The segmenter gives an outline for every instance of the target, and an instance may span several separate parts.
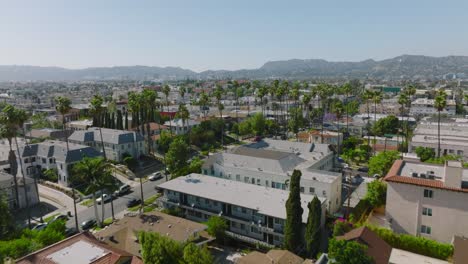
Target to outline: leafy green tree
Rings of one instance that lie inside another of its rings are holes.
[[[252,130],[255,135],[260,136],[264,134],[265,128],[265,120],[264,116],[260,113],[256,113],[255,115],[248,119]]]
[[[302,174],[300,170],[294,170],[291,177],[290,182],[290,189],[289,196],[286,202],[286,212],[287,214],[284,232],[284,245],[287,250],[294,252],[298,251],[303,241],[302,232],[302,220],[303,208],[301,207],[300,186],[300,180]]]
[[[357,242],[341,240],[331,239],[329,245],[329,249],[328,254],[330,259],[333,259],[333,263],[340,264],[369,264],[373,263],[373,259],[367,255],[367,246],[364,245]]]
[[[252,127],[250,122],[246,121],[239,123],[239,134],[242,135],[248,135],[252,133]]]
[[[379,180],[375,180],[367,184],[367,192],[365,198],[373,207],[379,207],[385,204],[386,200],[386,195],[387,187],[386,183],[383,182]]]
[[[157,143],[158,143],[157,147],[160,152],[164,154],[169,150],[169,147],[173,140],[173,138],[170,134],[170,133],[166,131],[162,131],[160,134],[160,137]]]
[[[189,243],[184,247],[183,254],[183,259],[186,264],[209,264],[214,263],[213,258],[205,245],[203,248],[198,246],[193,243]]]
[[[294,133],[296,135],[296,139],[298,142],[298,133],[300,128],[304,127],[304,120],[301,109],[296,107],[290,109],[289,114],[291,117],[288,122],[288,126],[290,131]]]
[[[391,115],[384,118],[379,119],[378,121],[374,123],[373,128],[373,133],[379,136],[383,136],[386,134],[394,134],[398,132],[399,125],[399,121],[397,117],[393,115]]]
[[[418,146],[420,147],[416,147],[415,152],[422,162],[426,161],[435,157],[435,153],[433,149],[432,148],[424,147]]]
[[[165,161],[167,165],[169,171],[172,173],[187,166],[187,161],[189,157],[190,149],[188,145],[183,138],[176,138],[170,145],[168,150],[165,156]]]
[[[352,225],[348,222],[343,221],[339,221],[337,220],[334,225],[333,228],[333,235],[334,237],[339,236],[341,236],[348,232],[352,230]]]
[[[141,232],[139,236],[139,240],[141,245],[142,256],[144,263],[161,264],[166,264],[179,263],[182,256],[183,246],[179,243],[165,236],[160,235],[159,233],[149,232]]]
[[[369,175],[372,175],[377,174],[380,176],[385,176],[385,175],[391,167],[396,160],[400,158],[399,152],[395,151],[388,151],[384,152],[381,152],[374,156],[370,158],[369,163]]]
[[[227,222],[222,217],[218,216],[211,216],[206,223],[207,227],[207,232],[212,236],[216,237],[216,239],[220,241],[224,239],[225,237],[225,231],[227,230],[228,226]]]
[[[321,204],[319,199],[315,196],[314,198],[308,205],[309,212],[308,217],[305,234],[306,248],[309,256],[314,257],[316,256],[319,250],[320,246],[320,240],[321,218]]]
[[[9,207],[7,203],[6,196],[3,192],[4,191],[0,191],[0,236],[1,238],[5,238],[9,236],[9,234],[13,232],[15,228],[14,221],[14,219],[12,215]]]

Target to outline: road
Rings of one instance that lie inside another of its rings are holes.
[[[116,216],[124,211],[127,207],[126,205],[129,200],[133,198],[141,198],[140,186],[138,183],[137,185],[133,184],[131,190],[131,192],[123,196],[114,199],[113,203],[114,205],[114,215]],[[154,187],[166,181],[164,177],[156,181],[148,181],[143,183],[143,188],[144,200],[156,194],[157,193]],[[94,207],[92,206],[78,212],[78,221],[79,225],[84,221],[95,218]],[[111,205],[110,201],[104,204],[105,209],[104,219],[111,217]],[[71,228],[75,227],[75,218],[73,217],[67,221],[67,227]],[[101,218],[101,205],[98,205],[98,214]]]

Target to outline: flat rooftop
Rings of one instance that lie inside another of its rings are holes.
[[[285,204],[289,195],[288,191],[266,187],[209,176],[198,174],[191,174],[186,176],[180,177],[164,183],[160,185],[161,188],[184,193],[221,202],[239,206],[255,210],[262,214],[282,219],[286,219],[286,213]],[[301,205],[304,210],[303,216],[303,223],[307,223],[308,210],[307,205],[314,197],[313,195],[301,194]],[[326,198],[318,197],[322,204],[326,202]]]
[[[444,179],[444,166],[442,165],[423,163],[417,163],[413,162],[405,161],[403,166],[401,170],[400,176],[411,177],[413,172],[419,174],[423,173],[434,172],[435,178],[437,180],[443,181]],[[462,180],[468,182],[468,169],[464,169],[463,172]],[[449,165],[451,165],[460,166],[459,162],[454,161],[449,163]]]
[[[421,255],[395,248],[393,248],[390,256],[389,263],[400,264],[405,264],[409,263],[414,264],[449,264],[449,262],[442,260],[437,259]]]
[[[468,146],[468,137],[464,137],[452,136],[443,135],[440,140],[441,144],[455,145],[460,146]],[[427,143],[438,144],[438,137],[435,135],[414,135],[412,138],[412,142],[417,143]]]
[[[86,241],[78,241],[73,244],[57,251],[47,256],[47,258],[55,263],[60,264],[88,264],[93,263],[97,260],[105,256],[111,252],[97,246]]]

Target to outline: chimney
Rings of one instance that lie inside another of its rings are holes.
[[[462,183],[463,167],[461,162],[459,161],[446,161],[444,169],[444,185],[445,187],[456,188],[461,188]]]

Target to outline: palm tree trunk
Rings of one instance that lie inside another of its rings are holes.
[[[103,154],[105,160],[107,160],[107,158],[104,144],[103,139],[101,127],[99,127],[100,137],[102,146],[102,150]],[[67,139],[67,143],[68,145],[68,141]]]
[[[441,117],[440,115],[441,111],[438,111],[438,158],[440,158],[441,148],[441,147],[440,140],[441,142],[440,135],[440,117]]]
[[[103,225],[104,221],[105,212],[105,208],[104,203],[105,205],[104,196],[104,192],[105,191],[101,190],[101,222]]]
[[[99,227],[101,227],[101,223],[99,218],[97,206],[96,197],[96,192],[93,192],[93,204],[95,216],[96,221]]]
[[[370,109],[369,100],[367,100],[367,119],[368,117],[367,122],[367,131],[368,145],[370,148],[370,137],[369,133],[370,127]]]
[[[19,194],[17,177],[17,173],[18,167],[15,153],[12,148],[12,138],[10,138],[8,139],[9,143],[9,148],[10,146],[8,161],[9,159],[10,168],[10,172],[13,176],[15,192],[16,206],[17,207],[19,207],[19,202],[20,204],[19,198]]]
[[[20,152],[16,135],[15,135],[14,139],[15,141],[16,149],[18,154],[18,158],[20,163],[20,170],[22,174],[24,191],[26,208],[28,219],[28,227],[31,228],[31,214],[29,204],[29,199],[27,189],[27,184],[23,167],[23,161]]]
[[[377,101],[374,101],[374,125],[375,125],[377,121],[376,118],[376,109]],[[376,151],[375,147],[376,143],[376,135],[377,134],[373,133],[374,135],[373,150],[375,156]]]

